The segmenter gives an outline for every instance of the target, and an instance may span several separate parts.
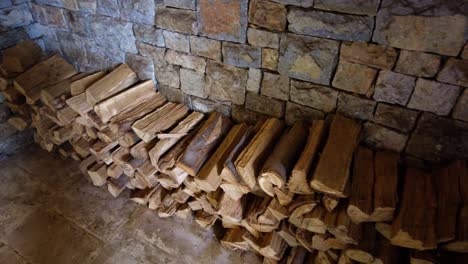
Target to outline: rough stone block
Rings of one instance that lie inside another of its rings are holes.
[[[457,98],[460,92],[460,87],[452,85],[440,83],[420,78],[417,80],[415,88],[407,107],[424,111],[428,111],[440,115],[448,115],[455,104]]]
[[[261,94],[265,96],[276,98],[282,100],[289,100],[289,77],[265,72],[263,78],[261,86]]]
[[[375,68],[391,70],[397,58],[397,52],[394,48],[373,44],[368,43],[352,42],[343,42],[341,46],[340,54],[340,58],[351,62],[368,65]]]
[[[141,80],[155,79],[154,74],[154,67],[153,60],[150,58],[138,55],[131,53],[127,53],[126,56],[126,62],[133,71],[137,73],[138,78]]]
[[[224,40],[242,43],[245,43],[247,22],[247,18],[248,0],[199,0],[197,9],[198,17],[198,22],[199,32],[204,36],[220,40]]]
[[[221,42],[216,40],[212,40],[207,38],[194,36],[190,36],[190,50],[193,55],[199,56],[219,61],[221,60]]]
[[[183,90],[178,89],[163,85],[160,85],[159,87],[159,91],[168,101],[178,103],[184,104],[185,102],[185,97],[186,97],[182,91]]]
[[[37,23],[34,23],[24,27],[26,31],[29,38],[30,39],[34,39],[42,37],[45,33],[44,32],[49,30],[49,28],[41,24]]]
[[[239,44],[224,42],[222,50],[223,55],[223,59],[225,63],[240,67],[261,68],[261,48],[249,46],[244,44]]]
[[[180,66],[170,65],[161,66],[156,64],[155,67],[155,74],[158,81],[161,85],[164,85],[175,88],[179,88],[180,86],[180,76],[179,74]]]
[[[165,6],[172,7],[176,8],[183,9],[195,10],[196,2],[195,0],[163,0]]]
[[[235,122],[240,123],[244,122],[250,125],[254,125],[261,119],[267,118],[266,117],[266,116],[248,109],[244,108],[244,106],[234,105],[232,107],[231,113],[232,117]]]
[[[445,55],[457,56],[464,44],[465,40],[466,17],[463,15],[464,7],[463,1],[441,1],[435,5],[430,1],[422,3],[418,1],[412,2],[405,2],[388,0],[384,0],[381,5],[377,18],[373,38],[375,42],[394,47],[411,50],[437,53]]]
[[[87,60],[87,54],[85,48],[85,44],[86,40],[78,35],[63,31],[59,31],[57,34],[63,54],[68,61],[72,62],[76,65],[86,65],[88,61]]]
[[[88,13],[96,13],[97,9],[97,0],[78,0],[78,7],[81,12]]]
[[[246,89],[247,92],[251,92],[257,94],[259,93],[260,89],[261,82],[262,76],[262,71],[259,69],[249,68],[247,84]]]
[[[248,75],[248,71],[243,69],[209,60],[206,67],[206,80],[207,90],[210,91],[209,98],[216,101],[231,102],[240,105],[245,103],[245,92]]]
[[[462,52],[461,57],[464,59],[468,59],[468,43],[466,43]]]
[[[424,53],[418,52],[413,51],[401,50],[400,54],[395,70],[397,72],[420,77],[433,77],[437,72],[439,68],[440,62],[440,56],[433,54]]]
[[[273,71],[277,71],[278,66],[279,54],[278,50],[266,48],[263,48],[262,51],[262,68],[268,69]]]
[[[3,139],[8,137],[16,133],[17,132],[16,128],[15,128],[7,122],[2,122],[4,123],[0,123],[0,138]]]
[[[246,98],[246,102],[245,104],[246,108],[264,115],[279,118],[283,117],[285,110],[285,102],[275,99],[251,93],[247,93]]]
[[[36,3],[52,6],[57,7],[64,8],[70,10],[78,11],[78,5],[77,0],[37,0]],[[19,1],[13,1],[16,2],[26,2],[28,1],[21,0]]]
[[[30,129],[16,133],[6,138],[2,137],[1,134],[1,128],[0,129],[0,159],[3,159],[17,152],[21,149],[29,145],[33,142],[33,131]],[[1,127],[1,123],[0,126]]]
[[[376,111],[374,115],[374,122],[396,129],[403,132],[410,132],[414,125],[419,112],[411,110],[405,108],[379,103],[377,107]]]
[[[127,20],[135,22],[140,23],[151,25],[155,23],[155,0],[119,0],[121,13],[121,18]]]
[[[408,136],[389,129],[378,125],[373,123],[367,122],[369,123],[364,124],[363,131],[363,139],[364,143],[374,148],[392,150],[397,152],[401,152],[405,147],[408,137]]]
[[[4,49],[12,46],[19,42],[29,39],[24,29],[22,28],[16,28],[5,32],[0,32],[0,49]]]
[[[197,34],[197,26],[196,15],[195,11],[158,7],[156,10],[156,27],[183,33],[190,34]]]
[[[443,68],[437,77],[437,81],[468,87],[468,60],[462,60],[453,58],[449,58],[449,59],[445,64]]]
[[[285,118],[287,125],[291,125],[296,121],[304,120],[307,121],[321,119],[325,118],[324,117],[324,113],[318,110],[301,105],[291,102],[287,102],[286,109]]]
[[[468,122],[468,89],[465,89],[462,94],[459,98],[457,103],[454,109],[453,113],[453,117],[457,119],[462,120],[466,122]]]
[[[359,14],[373,16],[377,13],[378,6],[380,1],[378,0],[321,0],[314,3],[314,8],[326,10],[335,11],[346,13]]]
[[[64,12],[64,14],[65,20],[69,22],[68,23],[70,31],[78,35],[83,37],[87,37],[90,35],[90,31],[87,16],[85,13],[69,11]]]
[[[351,92],[362,94],[367,94],[371,87],[373,81],[377,73],[377,70],[363,65],[349,62],[344,60],[340,60],[337,70],[334,77],[332,85],[337,88]]]
[[[285,5],[291,5],[298,6],[306,8],[312,7],[314,4],[314,0],[273,0],[271,1],[276,2]]]
[[[296,8],[291,8],[287,17],[289,23],[288,28],[289,31],[300,34],[327,38],[352,41],[369,41],[371,37],[373,25],[374,21],[372,17],[340,14],[311,10],[310,11]]]
[[[4,104],[2,103],[0,103],[0,123],[1,123],[7,120],[11,115],[10,109]]]
[[[203,98],[207,98],[209,90],[206,89],[205,81],[205,77],[204,73],[200,73],[189,69],[181,68],[180,70],[180,74],[181,90],[185,93],[191,95],[192,95]]]
[[[0,31],[5,31],[14,28],[22,26],[27,25],[33,22],[33,18],[27,4],[22,4],[4,8],[0,9]]]
[[[291,80],[290,96],[290,100],[299,104],[303,105],[317,109],[327,112],[332,112],[336,108],[337,102],[338,92],[329,87],[306,82]]]
[[[189,53],[190,51],[189,37],[186,35],[178,33],[165,30],[164,30],[163,34],[166,47],[173,50]]]
[[[415,78],[401,74],[388,71],[380,71],[376,84],[373,99],[377,101],[385,102],[405,106],[409,99],[415,85]]]
[[[279,35],[271,32],[257,29],[253,28],[249,28],[247,32],[247,36],[248,42],[251,45],[261,47],[265,47],[274,49],[278,49],[279,45]]]
[[[278,69],[279,74],[290,76],[289,77],[321,84],[329,85],[330,83],[331,76],[336,66],[338,55],[338,50],[339,42],[333,40],[289,34],[281,37],[280,48],[280,55]]]
[[[46,25],[50,27],[57,27],[66,28],[67,26],[63,13],[63,9],[49,6],[45,6],[33,4],[31,4],[31,10],[34,15],[34,16],[38,22],[44,25]]]
[[[457,159],[468,159],[468,141],[466,140],[468,137],[468,123],[442,117],[429,113],[424,113],[419,120],[415,130],[411,136],[406,149],[406,152],[422,159],[430,161],[447,161]]]
[[[226,116],[231,116],[231,106],[217,102],[192,96],[190,98],[190,104],[191,108],[195,111],[206,113],[217,112],[221,113]]]
[[[134,22],[133,28],[136,40],[145,43],[160,47],[165,47],[164,37],[163,34],[163,30],[161,29],[156,29],[154,26],[135,23]]]
[[[127,22],[120,21],[113,18],[101,16],[90,16],[90,25],[91,31],[94,36],[97,43],[101,45],[106,47],[117,48],[123,51],[134,53],[138,52],[137,51],[135,43],[135,38],[133,33],[132,24]]]
[[[264,0],[251,0],[249,10],[249,22],[258,26],[273,30],[280,31],[284,31],[286,26],[287,16],[287,10],[285,6],[280,4]]]
[[[118,18],[120,17],[120,9],[119,5],[118,0],[96,0],[96,6],[97,4],[96,13],[97,14]]]
[[[13,4],[11,0],[1,0],[0,3],[0,8],[3,8],[12,6],[12,4]]]
[[[372,120],[373,114],[376,104],[374,101],[344,93],[340,93],[338,96],[338,107],[337,111],[342,114],[350,117],[365,120]]]
[[[164,59],[166,49],[157,47],[147,44],[139,42],[137,42],[137,48],[140,54],[143,56],[152,58],[156,65],[164,65],[166,64],[165,57]]]
[[[182,66],[182,67],[194,70],[200,73],[204,73],[205,72],[206,62],[204,58],[188,55],[174,51],[170,50],[167,50],[165,57],[166,61],[171,64]]]

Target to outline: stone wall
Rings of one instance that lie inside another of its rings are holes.
[[[363,141],[373,146],[407,152],[411,156],[427,160],[442,160],[468,156],[468,49],[466,43],[466,4],[461,0],[448,1],[438,0],[411,1],[399,0],[197,0],[35,0],[30,4],[36,27],[42,30],[42,38],[48,51],[59,51],[82,71],[93,71],[126,62],[137,71],[141,79],[153,78],[157,80],[160,91],[172,100],[186,103],[195,109],[203,111],[216,110],[232,116],[235,120],[254,119],[260,115],[276,116],[291,122],[299,118],[322,118],[331,113],[338,112],[362,120],[364,126]]]

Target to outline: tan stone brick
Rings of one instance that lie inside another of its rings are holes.
[[[354,63],[349,62],[344,60],[340,60],[332,85],[335,87],[343,90],[360,94],[367,94],[375,77],[378,71],[366,66]]]

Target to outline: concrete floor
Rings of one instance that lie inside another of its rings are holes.
[[[159,218],[155,212],[127,200],[128,192],[115,199],[106,190],[92,186],[77,168],[77,163],[46,152],[33,145],[7,160],[0,162],[0,263],[76,264],[137,263],[260,263],[259,258],[250,253],[239,254],[222,248],[211,230],[206,231],[193,222],[172,217],[163,219]]]

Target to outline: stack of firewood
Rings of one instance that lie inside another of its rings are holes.
[[[14,79],[13,88],[25,98],[35,132],[35,141],[48,151],[58,150],[62,155],[81,161],[80,168],[96,186],[107,186],[108,191],[115,197],[127,189],[131,190],[130,199],[157,212],[160,217],[174,216],[185,218],[193,217],[203,228],[216,227],[223,246],[234,250],[251,250],[263,256],[266,263],[351,263],[355,261],[365,263],[404,263],[407,255],[400,247],[412,249],[411,261],[433,261],[438,258],[436,249],[459,252],[468,252],[468,176],[466,163],[458,161],[431,173],[416,169],[403,169],[399,154],[387,151],[374,151],[359,144],[361,126],[358,122],[340,115],[330,116],[329,120],[314,120],[310,122],[297,122],[288,128],[281,119],[262,119],[255,124],[236,123],[219,113],[212,113],[208,116],[191,110],[183,105],[169,102],[157,92],[152,80],[139,82],[134,72],[125,63],[111,71],[88,74],[79,73],[60,56],[55,55],[37,64]]]

